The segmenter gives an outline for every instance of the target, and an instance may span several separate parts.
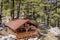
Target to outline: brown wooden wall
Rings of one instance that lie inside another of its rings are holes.
[[[7,31],[9,34],[16,35],[16,31],[15,33],[12,29],[8,28],[8,31]]]

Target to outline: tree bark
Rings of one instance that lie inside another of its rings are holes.
[[[19,18],[20,12],[20,6],[21,0],[18,0],[18,4],[17,11],[18,9],[17,14],[17,20]]]
[[[0,4],[0,26],[2,23],[2,1]]]
[[[14,17],[14,0],[11,0],[12,7],[11,10],[11,18],[13,21]]]

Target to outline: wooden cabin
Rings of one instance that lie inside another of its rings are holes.
[[[38,35],[38,26],[32,22],[27,19],[14,19],[16,20],[12,20],[7,23],[6,24],[8,28],[8,31],[6,31],[10,34],[16,35],[17,38],[24,38],[37,37]]]

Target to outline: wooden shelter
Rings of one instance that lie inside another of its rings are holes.
[[[38,26],[27,19],[16,19],[12,20],[7,23],[6,24],[8,28],[8,33],[15,35],[16,35],[17,38],[26,38],[37,37],[38,35]]]

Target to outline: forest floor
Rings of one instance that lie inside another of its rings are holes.
[[[58,39],[53,33],[49,32],[48,33],[44,39],[45,40],[58,40]]]

